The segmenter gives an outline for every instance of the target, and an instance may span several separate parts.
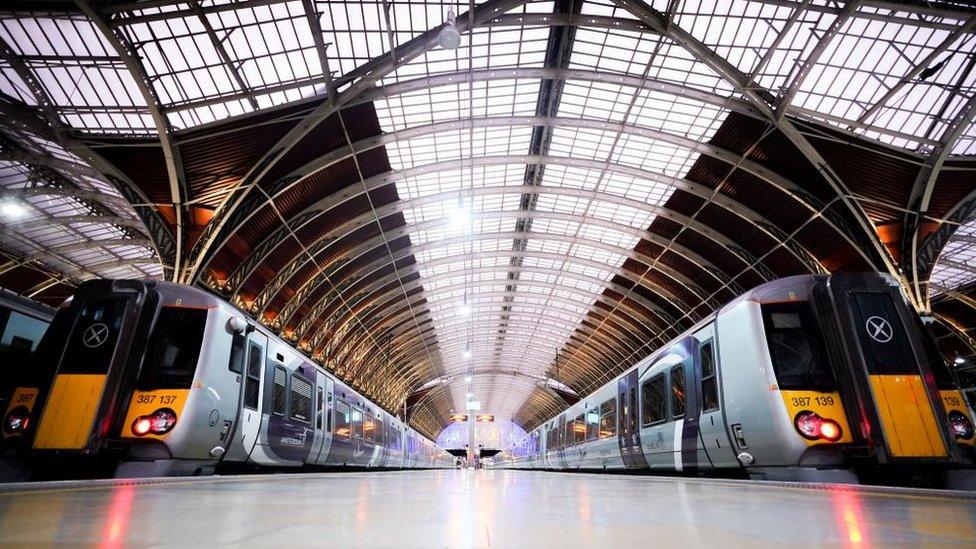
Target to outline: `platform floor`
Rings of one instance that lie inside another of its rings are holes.
[[[861,491],[780,487],[744,482],[541,472],[436,470],[432,471],[304,474],[182,480],[158,484],[98,485],[83,484],[0,493],[0,547],[23,544],[67,543],[112,546],[188,547],[219,544],[260,546],[505,547],[662,547],[682,545],[719,547],[740,546],[889,546],[893,544],[975,547],[976,543],[976,501],[929,496],[880,494]]]

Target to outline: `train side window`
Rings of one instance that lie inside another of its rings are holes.
[[[685,387],[684,366],[677,366],[672,368],[670,372],[671,384],[671,406],[672,418],[684,417],[686,410],[686,396]]]
[[[246,344],[246,336],[236,333],[232,335],[232,339],[228,369],[232,372],[238,374],[242,374],[244,369]]]
[[[348,403],[341,400],[335,400],[335,435],[347,438],[351,436],[351,409]]]
[[[567,418],[564,431],[564,445],[568,447],[575,444],[573,431],[574,427],[574,420]]]
[[[666,415],[665,382],[665,375],[661,372],[646,381],[641,385],[643,407],[642,412],[642,425],[645,426],[651,425],[664,420]]]
[[[363,430],[364,416],[363,412],[358,408],[354,407],[352,413],[352,429],[353,437],[357,438],[362,439],[364,434]]]
[[[364,414],[363,429],[363,439],[369,442],[374,442],[376,433],[376,425],[375,420],[371,414]]]
[[[333,400],[332,394],[328,394],[328,400],[326,406],[326,430],[330,432],[332,431],[332,408],[331,404]]]
[[[580,414],[575,420],[573,424],[573,440],[574,444],[580,444],[586,441],[586,427],[584,414]]]
[[[378,416],[374,420],[376,428],[375,429],[375,442],[379,445],[383,445],[385,437],[384,425]]]
[[[286,409],[287,391],[286,387],[287,381],[287,374],[284,368],[280,366],[275,366],[274,371],[272,398],[272,413],[279,415],[284,415]]]
[[[317,388],[316,395],[317,412],[316,415],[316,429],[321,430],[323,429],[323,421],[325,405],[323,391],[321,388]]]
[[[261,366],[263,361],[263,348],[252,341],[249,346],[248,357],[248,363],[245,382],[244,401],[243,406],[248,409],[257,410],[259,401],[259,390]]]
[[[599,436],[601,439],[616,436],[616,405],[615,398],[611,398],[603,403],[600,408],[600,421]]]
[[[586,425],[586,440],[589,441],[597,439],[598,437],[600,422],[600,415],[599,408],[590,409],[585,415]]]
[[[305,379],[294,373],[291,380],[290,408],[289,414],[292,419],[304,422],[309,422],[311,418],[312,402],[312,384]]]
[[[716,368],[713,347],[713,342],[710,340],[700,345],[699,352],[702,371],[701,390],[703,402],[703,411],[713,411],[719,408]]]

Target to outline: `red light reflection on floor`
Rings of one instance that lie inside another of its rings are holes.
[[[864,520],[861,501],[857,493],[847,491],[834,491],[832,497],[838,530],[846,537],[843,542],[846,547],[864,546],[869,544],[867,526]]]
[[[113,491],[112,498],[104,524],[100,548],[105,549],[120,547],[123,545],[131,513],[131,507],[135,492],[135,488],[130,485],[117,486]]]

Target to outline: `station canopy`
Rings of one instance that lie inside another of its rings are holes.
[[[915,304],[964,338],[972,336],[976,271],[976,8],[963,1],[697,0],[488,1],[457,4],[408,0],[273,0],[7,1],[0,5],[0,252],[0,286],[55,303],[85,279],[155,277],[201,286],[224,296],[331,371],[432,437],[475,400],[483,411],[530,429],[603,384],[740,293],[762,282],[794,274],[876,269],[896,277]]]

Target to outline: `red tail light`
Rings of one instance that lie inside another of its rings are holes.
[[[30,423],[30,415],[28,409],[22,406],[20,406],[10,411],[4,420],[3,425],[3,431],[8,434],[21,433],[26,432]]]
[[[834,420],[823,418],[814,412],[810,411],[804,411],[797,414],[794,420],[795,427],[801,436],[810,440],[826,440],[832,442],[839,440],[843,434],[839,424]]]
[[[974,429],[973,424],[969,418],[964,414],[956,410],[952,410],[948,414],[949,425],[951,434],[958,439],[965,439],[972,438],[974,434]]]
[[[148,415],[140,416],[133,422],[131,429],[136,436],[143,436],[147,434],[161,435],[170,431],[175,425],[177,421],[177,417],[174,411],[168,408],[161,408]]]

